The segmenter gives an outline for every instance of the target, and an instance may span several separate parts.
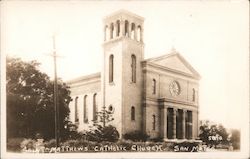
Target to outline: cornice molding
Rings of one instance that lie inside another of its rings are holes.
[[[102,47],[107,47],[112,44],[118,42],[124,42],[125,40],[131,42],[135,43],[139,45],[142,45],[144,48],[144,43],[140,41],[134,40],[136,39],[131,39],[130,37],[118,36],[120,37],[115,37],[112,39],[107,40],[109,41],[104,41],[102,45]]]
[[[78,84],[82,85],[86,84],[90,82],[94,82],[99,81],[97,82],[101,81],[101,73],[99,72],[97,73],[96,73],[84,76],[79,77],[66,82],[69,86],[71,86],[80,85]]]
[[[198,82],[199,78],[195,76],[179,71],[172,69],[170,69],[170,68],[155,64],[149,63],[145,64],[147,65],[143,64],[141,65],[144,65],[142,71],[144,73],[150,72],[159,74],[166,75],[166,73],[162,73],[158,71],[160,71],[172,73],[176,75],[183,76],[190,79],[196,80],[198,84]],[[148,66],[151,67],[153,68],[148,68]]]
[[[164,102],[168,103],[172,103],[179,104],[187,105],[195,107],[198,107],[198,104],[193,102],[186,101],[182,101],[169,98],[160,98],[159,97],[158,102],[161,102],[166,103]]]
[[[76,83],[69,85],[71,89],[72,88],[73,88],[87,85],[95,83],[97,84],[100,83],[101,85],[101,80],[98,79],[96,80],[86,82]]]

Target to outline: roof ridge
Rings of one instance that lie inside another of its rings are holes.
[[[159,59],[166,58],[164,57],[169,57],[180,53],[175,52],[171,52],[171,53],[164,54],[159,56],[146,59],[143,61],[149,61],[147,62],[156,61]]]
[[[161,60],[165,58],[168,58],[172,56],[177,56],[187,68],[197,76],[198,76],[199,79],[200,77],[200,75],[191,65],[180,53],[175,50],[173,51],[170,52],[172,53],[162,55],[157,57],[150,58],[143,61],[143,62],[147,62],[157,64],[157,61]]]
[[[78,81],[87,79],[92,78],[98,76],[102,75],[101,74],[101,72],[97,72],[95,73],[89,74],[77,77],[70,80],[66,81],[66,83],[73,83]]]

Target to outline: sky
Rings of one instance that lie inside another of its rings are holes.
[[[104,17],[118,10],[123,9],[130,11],[145,18],[144,28],[145,58],[154,57],[169,53],[173,47],[198,71],[201,76],[200,85],[200,114],[199,116],[201,120],[208,119],[215,122],[220,123],[229,128],[244,128],[245,124],[249,121],[249,110],[248,106],[249,98],[249,68],[248,64],[249,60],[249,5],[247,1],[240,0],[236,1],[163,1],[47,1],[37,1],[3,1],[1,7],[1,56],[21,57],[24,61],[36,60],[41,63],[40,69],[45,72],[53,78],[53,60],[50,55],[53,50],[52,36],[56,34],[56,49],[58,56],[58,76],[65,81],[81,76],[101,71],[103,52],[102,45],[104,37],[102,21]]]

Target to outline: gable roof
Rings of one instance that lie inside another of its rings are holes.
[[[199,74],[180,54],[173,49],[171,52],[171,53],[156,57],[155,58],[151,58],[144,60],[144,62],[154,64],[155,66],[159,66],[168,69],[178,72],[182,72],[183,73],[197,78],[200,79],[200,75]]]

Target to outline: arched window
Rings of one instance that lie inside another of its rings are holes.
[[[119,37],[120,35],[120,21],[118,19],[116,22],[116,28],[117,26],[116,32],[116,36]]]
[[[151,117],[153,118],[152,121],[153,119],[152,125],[152,129],[155,130],[156,126],[156,116],[154,115]]]
[[[112,55],[110,55],[109,60],[109,83],[113,82],[114,70],[114,56]]]
[[[141,41],[141,26],[138,26],[137,29],[137,41]]]
[[[135,24],[133,22],[131,25],[131,39],[135,39]]]
[[[79,121],[78,110],[78,97],[76,97],[75,100],[75,122],[78,122]]]
[[[124,27],[125,31],[125,36],[128,37],[129,37],[129,33],[128,28],[129,30],[129,24],[127,20],[125,22],[125,29]]]
[[[83,115],[84,124],[85,123],[89,122],[88,121],[88,114],[87,110],[88,112],[87,107],[87,95],[85,95],[84,98],[84,103],[83,108],[84,106],[83,112],[84,110]]]
[[[156,80],[154,79],[153,78],[152,85],[153,94],[156,94]]]
[[[196,101],[195,100],[196,93],[194,87],[192,90],[192,101]]]
[[[135,120],[135,107],[133,105],[131,108],[131,120]]]
[[[133,55],[131,57],[131,70],[132,78],[131,79],[133,83],[136,83],[136,57],[137,56]]]
[[[114,25],[115,24],[111,23],[110,28],[110,39],[114,39],[113,38],[115,34],[114,33]]]
[[[97,99],[97,94],[96,92],[93,96],[93,120],[96,121],[97,119],[97,113],[96,115],[97,111],[97,104],[96,97]]]

